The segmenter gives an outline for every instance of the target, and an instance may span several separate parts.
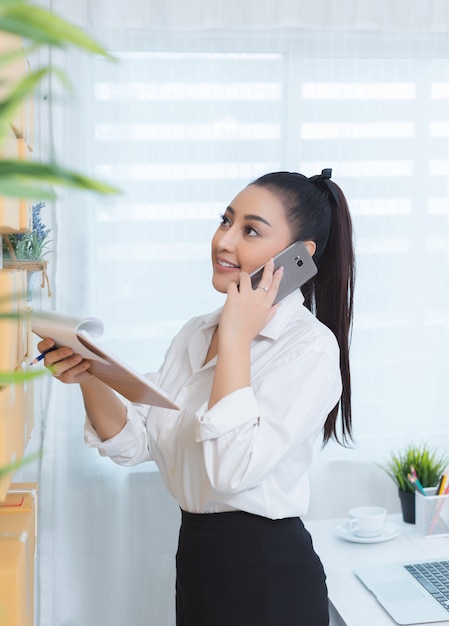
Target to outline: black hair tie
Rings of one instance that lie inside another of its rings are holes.
[[[340,206],[339,205],[339,196],[336,185],[331,180],[332,172],[332,168],[326,168],[322,170],[321,175],[315,175],[309,178],[311,182],[320,184],[324,184],[331,195],[331,200],[336,207]]]

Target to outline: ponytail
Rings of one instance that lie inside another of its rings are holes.
[[[352,240],[352,224],[346,199],[342,191],[335,183],[331,183],[338,192],[338,203],[332,203],[333,215],[327,245],[318,261],[319,270],[314,280],[308,283],[305,294],[305,306],[315,313],[316,317],[334,333],[340,348],[340,367],[342,379],[342,394],[339,402],[330,413],[325,423],[323,434],[324,444],[332,437],[339,441],[336,427],[337,415],[340,408],[342,418],[341,422],[342,442],[347,443],[352,437],[351,386],[349,351],[353,313],[353,295],[355,275],[355,264]]]
[[[318,268],[318,274],[301,288],[305,299],[304,305],[324,324],[332,331],[336,338],[340,349],[340,366],[342,381],[342,393],[339,401],[328,415],[323,430],[323,443],[325,444],[332,438],[343,445],[347,445],[352,439],[351,382],[349,356],[349,350],[353,312],[353,295],[355,275],[352,223],[346,199],[340,187],[330,180],[332,170],[326,169],[320,175],[309,178],[297,173],[283,172],[268,174],[256,180],[253,184],[266,187],[282,200],[295,240],[314,241],[316,245],[314,260]],[[339,408],[341,413],[341,440],[337,429],[337,419]]]

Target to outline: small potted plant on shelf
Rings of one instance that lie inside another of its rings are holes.
[[[44,202],[39,202],[32,206],[32,229],[30,232],[15,234],[3,234],[3,265],[5,269],[25,269],[27,272],[27,295],[28,301],[32,301],[32,295],[37,275],[40,270],[42,273],[42,280],[41,287],[47,286],[48,295],[51,296],[50,286],[47,271],[47,261],[44,256],[50,251],[47,247],[50,242],[48,238],[51,229],[47,228],[42,222],[41,215],[41,210],[46,206]]]
[[[417,445],[410,443],[401,451],[391,454],[390,460],[382,467],[394,481],[397,484],[404,522],[415,523],[415,490],[421,488],[436,487],[449,464],[449,454],[439,453],[425,444]]]

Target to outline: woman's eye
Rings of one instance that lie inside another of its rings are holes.
[[[257,230],[251,226],[246,226],[244,229],[245,234],[249,236],[256,236],[259,234]]]
[[[220,217],[220,226],[227,226],[230,224],[230,220],[229,219],[225,214],[221,214]]]

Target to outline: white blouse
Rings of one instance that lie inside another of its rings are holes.
[[[309,500],[308,469],[311,463],[314,444],[321,433],[327,415],[340,399],[341,391],[338,345],[333,334],[304,307],[302,295],[298,290],[284,299],[274,317],[253,341],[251,347],[251,386],[231,393],[208,410],[216,358],[203,365],[221,309],[208,316],[197,317],[188,322],[175,337],[159,372],[150,376],[182,408],[178,411],[126,402],[127,422],[122,431],[112,438],[102,442],[87,418],[85,432],[85,443],[119,464],[128,466],[152,460],[157,464],[166,487],[184,511],[199,513],[241,510],[274,519],[304,515],[307,511]]]

